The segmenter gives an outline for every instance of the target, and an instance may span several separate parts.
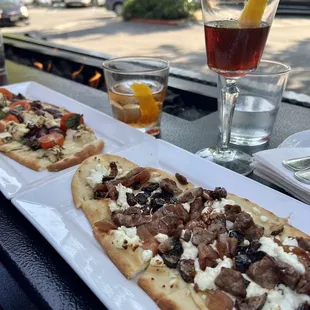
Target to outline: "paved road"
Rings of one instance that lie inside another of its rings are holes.
[[[115,17],[114,13],[108,12],[103,8],[68,9],[62,8],[30,8],[31,22],[29,26],[6,28],[3,32],[25,33],[30,32],[54,42],[74,46],[88,50],[94,50],[115,56],[138,55],[153,55],[165,57],[171,60],[173,66],[206,73],[204,39],[202,26],[197,24],[177,26],[168,26],[133,23],[124,22]],[[280,61],[290,65],[292,69],[289,82],[288,89],[310,94],[310,17],[277,17],[273,25],[264,54],[264,58]]]

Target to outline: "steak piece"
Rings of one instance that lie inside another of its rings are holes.
[[[181,255],[183,254],[183,250],[182,245],[177,238],[174,238],[173,241],[174,241],[173,248],[170,250],[166,252],[161,255],[165,264],[170,268],[176,268],[180,259]]]
[[[201,196],[203,193],[203,189],[200,187],[195,187],[197,188],[190,189],[183,193],[183,195],[179,198],[179,202],[181,203],[192,202],[197,198]]]
[[[202,228],[206,228],[206,224],[201,220],[192,220],[187,223],[186,222],[185,229],[186,229],[190,231],[193,231],[194,228],[198,228],[198,227]]]
[[[228,221],[235,222],[236,218],[239,213],[241,213],[241,207],[238,205],[232,205],[228,204],[224,206],[226,218]]]
[[[180,220],[185,223],[189,220],[189,215],[188,213],[181,204],[170,204],[163,207],[156,211],[153,215],[153,220],[156,219],[157,219],[169,214],[173,214],[177,216],[179,220]]]
[[[252,226],[255,225],[251,215],[246,212],[242,211],[243,212],[238,213],[236,217],[234,222],[233,229],[234,230],[244,235],[247,229]]]
[[[146,183],[141,189],[141,191],[146,192],[150,194],[159,188],[159,183]]]
[[[247,272],[247,275],[253,280],[257,283],[264,288],[271,289],[273,288],[279,283],[278,270],[275,259],[269,255],[265,255],[263,259],[250,265],[250,266]]]
[[[143,214],[142,210],[138,207],[130,207],[124,211],[117,211],[112,213],[112,220],[116,226],[117,224],[118,228],[119,226],[132,227],[140,225],[151,222],[153,216],[149,215]]]
[[[298,242],[299,247],[306,251],[310,252],[310,239],[305,238],[301,237],[297,237],[299,238],[296,238]]]
[[[246,285],[243,277],[241,273],[235,270],[228,268],[222,267],[221,271],[215,280],[215,285],[217,286],[224,291],[236,297],[245,298],[246,296]]]
[[[232,310],[234,306],[234,304],[231,298],[226,294],[220,290],[218,289],[217,289],[214,291],[208,296],[207,307],[208,310]]]
[[[116,164],[115,162],[111,162],[109,166],[110,166],[110,174],[107,176],[103,176],[102,180],[102,184],[103,183],[107,181],[115,179],[118,173],[118,169]]]
[[[211,243],[215,240],[216,236],[214,233],[200,227],[195,227],[193,230],[192,239],[192,243],[197,246],[202,243],[206,244],[210,244]]]
[[[146,225],[141,225],[137,227],[137,234],[142,241],[143,243],[143,249],[147,249],[152,250],[154,256],[155,255],[158,253],[158,248],[159,244],[155,238],[150,232],[147,228]]]
[[[161,180],[159,184],[160,188],[166,191],[175,196],[178,195],[182,193],[182,190],[177,187],[176,182],[170,179],[166,178],[165,178]]]
[[[199,220],[201,213],[204,208],[204,203],[202,198],[201,197],[197,197],[191,204],[190,202],[190,219],[193,220]]]
[[[235,256],[237,247],[238,245],[238,239],[237,239],[233,237],[229,237],[229,235],[225,234],[219,234],[217,237],[216,247],[219,254],[222,259],[225,256],[231,258]]]
[[[303,274],[300,280],[297,285],[296,290],[297,293],[302,294],[306,294],[310,296],[310,271],[308,268],[305,273],[306,274]]]
[[[238,299],[236,299],[235,306],[237,310],[261,310],[264,306],[267,300],[267,293],[264,294],[259,296],[258,296],[247,298],[242,300]]]
[[[226,198],[227,196],[227,192],[225,188],[221,187],[217,187],[212,191],[208,191],[209,196],[214,200],[220,200],[222,198]]]
[[[216,259],[219,258],[219,254],[209,245],[207,245],[203,243],[202,243],[198,245],[198,259],[200,267],[200,269],[204,271],[207,268],[205,267],[209,267],[213,268],[217,266],[217,264]]]
[[[280,261],[276,262],[276,263],[278,270],[278,275],[280,282],[287,286],[293,290],[294,290],[301,277],[301,274],[294,268],[288,264]]]
[[[155,219],[153,218],[151,222],[147,224],[147,227],[150,232],[153,236],[155,236],[160,233],[165,234],[166,234],[171,237],[171,236],[175,236],[174,235],[179,228],[179,221],[177,215],[176,215],[172,213],[167,214]]]
[[[98,228],[103,231],[108,232],[109,230],[116,229],[117,227],[117,226],[113,224],[115,223],[105,220],[100,220],[102,221],[98,221],[94,223],[94,226]]]
[[[212,232],[216,234],[222,234],[226,232],[226,218],[224,214],[213,213],[209,215],[207,222],[207,229]]]
[[[179,261],[179,265],[178,266],[180,274],[182,278],[186,283],[190,283],[194,282],[194,280],[196,273],[195,269],[194,260],[190,259],[183,259]]]
[[[176,173],[175,176],[178,181],[181,185],[187,185],[188,183],[187,178],[182,175],[178,173]]]
[[[264,227],[263,227],[256,225],[252,225],[254,226],[250,226],[245,232],[245,236],[249,241],[258,240],[264,235]]]

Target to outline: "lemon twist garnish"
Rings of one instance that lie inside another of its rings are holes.
[[[265,8],[267,4],[268,0],[248,0],[248,1],[240,17],[239,22],[240,26],[243,27],[259,27],[264,13]]]
[[[131,89],[132,89],[137,100],[140,106],[140,110],[141,114],[140,121],[143,123],[151,123],[157,120],[159,113],[159,109],[158,104],[153,97],[152,92],[149,86],[143,83],[136,83],[131,85]]]

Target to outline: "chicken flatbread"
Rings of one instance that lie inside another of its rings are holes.
[[[104,145],[103,141],[97,139],[92,129],[85,124],[82,115],[76,113],[72,113],[63,108],[36,100],[29,100],[20,94],[16,95],[3,88],[0,88],[0,152],[13,159],[23,165],[34,170],[39,171],[46,169],[50,171],[59,171],[78,164],[90,156],[100,153]]]

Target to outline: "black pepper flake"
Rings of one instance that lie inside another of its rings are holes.
[[[165,288],[167,286],[163,285],[162,284],[162,288]]]
[[[153,276],[151,279],[152,280],[154,280]]]

